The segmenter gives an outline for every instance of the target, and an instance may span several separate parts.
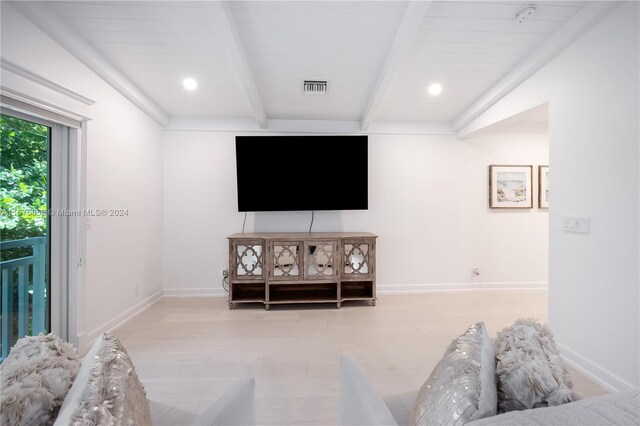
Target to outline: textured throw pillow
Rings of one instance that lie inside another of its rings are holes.
[[[80,425],[84,426],[97,425],[151,425],[151,418],[149,405],[144,388],[138,378],[131,360],[126,351],[117,338],[110,335],[105,334],[98,338],[84,360],[79,374],[78,379],[69,393],[70,401],[66,402],[55,425]]]
[[[466,332],[451,343],[444,355],[420,390],[413,408],[410,421],[410,425],[434,425],[439,424],[462,425],[475,420],[496,414],[497,401],[495,375],[495,358],[493,348],[484,323],[478,323],[471,326]]]
[[[70,388],[57,416],[54,426],[67,426],[71,424],[71,418],[74,410],[79,406],[85,389],[88,385],[92,370],[99,358],[98,354],[102,349],[104,342],[103,336],[99,336],[96,340],[83,359],[80,368],[71,388]]]
[[[53,334],[41,335],[22,338],[14,345],[6,359],[0,364],[1,390],[1,402],[0,425],[52,425],[65,397],[75,378],[80,366],[80,358],[76,348],[62,340]]]
[[[495,345],[497,363],[496,370],[498,381],[499,412],[503,412],[564,404],[575,400],[569,375],[562,362],[552,334],[548,327],[531,319],[527,320],[522,319],[498,333]]]

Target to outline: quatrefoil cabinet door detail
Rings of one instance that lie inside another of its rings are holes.
[[[338,275],[337,261],[338,259],[338,244],[334,241],[327,241],[321,242],[307,241],[305,244],[305,254],[304,265],[305,279],[331,279]]]
[[[296,280],[301,278],[301,255],[303,246],[302,242],[273,242],[271,245],[270,255],[273,266],[270,270],[270,278],[274,279],[289,280]]]
[[[251,279],[262,278],[264,274],[264,242],[260,241],[243,241],[241,242],[234,242],[232,249],[232,258],[235,259],[234,266],[231,272],[238,279]]]
[[[371,261],[373,248],[371,244],[367,242],[354,241],[344,242],[343,249],[344,256],[343,254],[344,267],[343,274],[348,277],[352,277],[356,276],[361,277],[373,274]]]

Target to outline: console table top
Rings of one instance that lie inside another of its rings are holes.
[[[305,232],[299,232],[297,233],[235,233],[228,236],[227,239],[283,239],[290,240],[303,239],[307,240],[312,239],[327,239],[350,238],[377,238],[377,235],[369,232],[335,232],[331,233],[315,232],[311,233]]]

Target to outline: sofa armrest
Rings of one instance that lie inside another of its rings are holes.
[[[481,419],[468,423],[468,425],[514,426],[523,425],[563,425],[640,425],[640,395],[637,389],[598,396],[556,406],[535,408],[519,411],[513,411]]]
[[[255,380],[252,376],[251,378],[242,378],[238,380],[218,399],[192,423],[194,426],[233,425],[256,425],[255,408]]]
[[[384,402],[374,389],[370,382],[357,363],[350,355],[342,355],[340,358],[340,420],[342,425],[397,425],[393,416]]]

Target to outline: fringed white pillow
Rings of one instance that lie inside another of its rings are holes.
[[[520,319],[511,326],[499,332],[495,343],[497,364],[499,413],[548,406],[555,406],[576,400],[568,372],[563,364],[552,333],[547,325],[543,325],[532,319]]]
[[[0,421],[1,425],[52,425],[56,417],[64,399],[76,376],[80,366],[80,357],[76,348],[53,334],[25,337],[17,341],[6,358],[0,366],[1,386],[2,391]]]

